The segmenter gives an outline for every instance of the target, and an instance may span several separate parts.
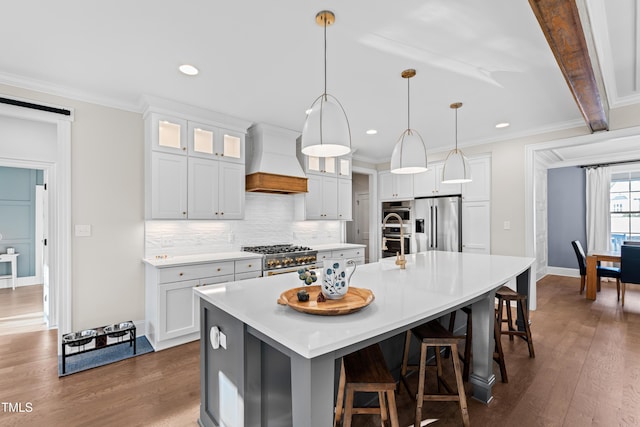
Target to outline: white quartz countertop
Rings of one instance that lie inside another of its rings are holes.
[[[331,244],[313,245],[312,249],[319,251],[339,250],[364,248],[366,246],[362,244],[340,243]]]
[[[230,252],[212,253],[191,255],[179,256],[170,256],[166,258],[147,258],[142,260],[147,264],[156,267],[166,267],[182,265],[195,264],[210,262],[262,258],[262,255],[254,253],[239,251],[234,252]]]
[[[406,326],[456,307],[505,283],[531,266],[535,258],[515,257],[452,252],[430,251],[407,256],[406,270],[402,270],[394,264],[395,258],[387,258],[375,263],[358,266],[351,279],[350,286],[372,289],[375,299],[370,305],[357,312],[346,315],[332,316],[320,316],[297,312],[290,307],[277,304],[277,300],[282,292],[303,285],[296,273],[284,274],[217,285],[193,288],[197,295],[251,327],[304,357],[312,358]]]

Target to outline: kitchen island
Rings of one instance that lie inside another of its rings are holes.
[[[360,311],[344,316],[318,316],[298,312],[275,303],[282,292],[302,285],[295,273],[248,280],[230,285],[216,285],[203,287],[193,290],[201,299],[201,398],[200,423],[205,426],[282,425],[307,426],[331,426],[333,421],[336,360],[349,353],[400,334],[413,327],[467,305],[472,305],[474,331],[473,350],[473,372],[469,380],[473,385],[473,397],[487,403],[491,400],[491,390],[495,380],[493,373],[493,325],[496,288],[515,280],[519,292],[529,293],[532,258],[434,251],[408,255],[406,269],[401,271],[392,258],[358,267],[351,280],[351,286],[372,289],[376,300]]]

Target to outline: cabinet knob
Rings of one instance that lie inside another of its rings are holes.
[[[186,151],[186,147],[182,147],[182,150],[185,151]]]
[[[213,214],[217,215],[220,213],[216,212]]]
[[[186,216],[186,211],[183,211],[182,214]]]
[[[223,157],[224,157],[224,153],[221,153],[220,156]]]
[[[179,276],[183,276],[184,273],[180,272],[179,275]]]
[[[217,268],[218,273],[220,270],[221,272],[221,268]]]
[[[252,266],[252,264],[250,264],[249,263],[248,268],[251,268]]]
[[[224,212],[221,212],[220,215],[224,215]]]

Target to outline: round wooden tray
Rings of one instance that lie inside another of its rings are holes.
[[[356,312],[370,304],[375,298],[371,290],[363,288],[350,287],[347,293],[342,299],[334,300],[328,299],[323,302],[317,302],[317,297],[320,292],[320,285],[313,285],[311,286],[304,286],[290,289],[282,293],[277,302],[282,305],[287,305],[296,310],[305,313],[319,315],[342,315]],[[298,301],[297,294],[301,290],[306,290],[309,294],[309,301],[303,302]]]

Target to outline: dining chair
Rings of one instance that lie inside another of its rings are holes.
[[[625,240],[624,242],[623,240],[623,245],[627,245],[640,246],[640,240]]]
[[[580,294],[582,294],[584,290],[586,282],[586,256],[583,248],[579,240],[573,240],[571,243],[575,252],[578,262],[581,279]],[[616,267],[607,267],[599,265],[597,267],[597,279],[598,277],[597,290],[601,291],[601,277],[616,278],[617,294],[618,300],[620,300],[620,269]]]
[[[621,264],[620,272],[621,270],[620,280],[622,283],[622,306],[624,306],[625,299],[626,285],[627,283],[632,284],[640,284],[640,246],[636,245],[623,245],[621,248]]]

